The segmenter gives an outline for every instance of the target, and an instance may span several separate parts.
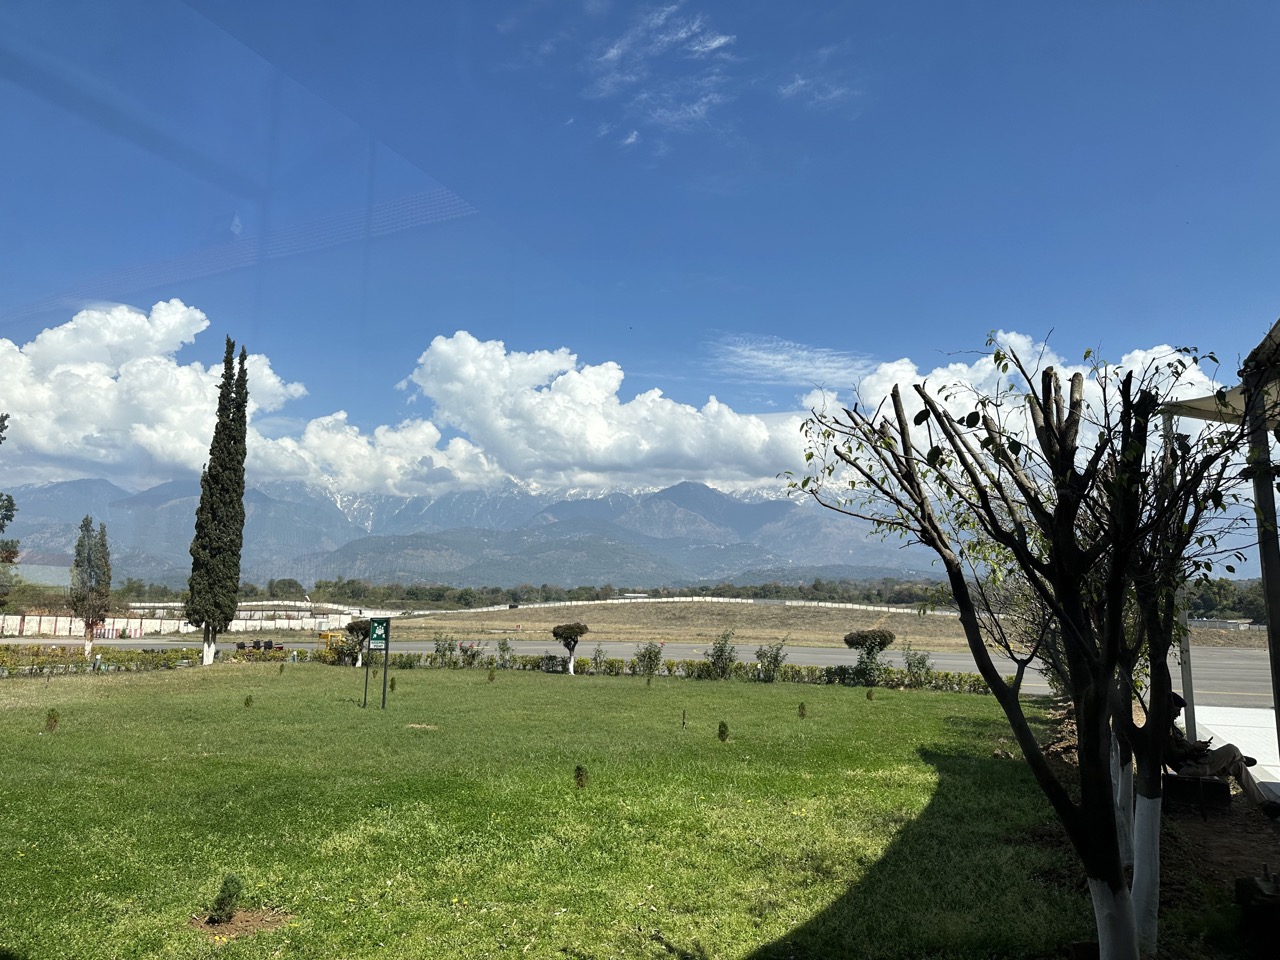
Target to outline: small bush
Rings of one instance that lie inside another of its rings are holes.
[[[642,645],[637,645],[635,659],[635,673],[650,678],[657,674],[662,664],[663,645],[652,640]]]
[[[729,727],[726,721],[722,721],[719,722],[717,735],[720,742],[726,742],[729,737]]]
[[[860,651],[858,662],[854,669],[853,682],[857,685],[871,687],[880,685],[889,667],[882,657],[883,652],[896,638],[891,631],[884,629],[855,630],[843,637],[848,648]]]
[[[389,678],[389,692],[394,693],[396,689],[397,679],[394,675]]]
[[[927,688],[932,682],[934,671],[931,661],[927,652],[913,650],[908,643],[903,652],[906,675],[906,686],[913,688]]]
[[[485,643],[470,642],[465,644],[459,644],[457,648],[461,661],[463,667],[473,667],[478,663],[483,653]]]
[[[489,666],[488,671],[487,678],[489,683],[493,683],[496,678],[496,668],[493,666]]]
[[[52,733],[56,732],[58,726],[60,721],[60,712],[55,708],[49,708],[45,717],[45,727],[48,732]]]
[[[245,708],[252,708],[254,704],[254,697],[251,695],[247,695],[244,700],[244,704]]]
[[[604,673],[605,665],[607,659],[607,655],[605,650],[601,644],[597,644],[591,655],[591,672],[596,675],[600,675]]]
[[[759,664],[759,677],[763,682],[772,683],[777,679],[781,667],[786,658],[786,654],[783,651],[785,640],[781,640],[773,644],[759,646],[756,652],[756,657]]]
[[[574,776],[575,784],[577,789],[583,789],[587,785],[588,779],[588,773],[586,768],[581,764],[575,765]]]
[[[717,679],[727,679],[732,675],[733,667],[737,660],[736,648],[731,641],[735,633],[731,630],[720,634],[714,642],[707,656],[713,677]]]
[[[807,708],[805,702],[801,701],[798,706],[798,715],[801,720],[805,719],[807,715]]]
[[[514,649],[509,639],[501,638],[497,645],[497,660],[495,665],[499,669],[511,669],[514,653]]]
[[[440,666],[452,666],[455,653],[459,646],[452,637],[440,631],[436,631],[433,636],[435,663]]]
[[[208,913],[207,922],[215,925],[230,921],[235,913],[243,888],[242,881],[235,873],[225,875],[218,893]]]

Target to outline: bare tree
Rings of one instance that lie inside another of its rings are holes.
[[[1095,362],[1064,380],[1052,367],[1037,372],[1012,351],[990,340],[1003,387],[984,393],[965,386],[936,389],[917,383],[906,398],[897,386],[879,408],[816,412],[806,425],[810,471],[792,485],[832,508],[931,547],[944,567],[974,661],[1007,717],[1028,764],[1060,820],[1087,875],[1104,960],[1155,953],[1159,881],[1160,758],[1171,719],[1168,651],[1176,635],[1175,598],[1178,586],[1210,565],[1223,525],[1229,523],[1242,433],[1228,426],[1205,427],[1196,438],[1160,435],[1160,407],[1202,358],[1188,349],[1134,371]],[[1061,782],[1032,733],[1018,693],[1027,669],[1043,654],[1057,659],[1076,723],[1079,799]],[[1136,755],[1138,800],[1132,845],[1121,839],[1125,808],[1113,774],[1113,723],[1124,745]],[[1146,723],[1137,725],[1130,714],[1135,676],[1144,657],[1150,668]],[[1012,600],[989,579],[992,569],[1013,570],[1024,594],[1019,615],[1006,620]],[[992,660],[993,648],[1012,658],[1016,671],[1007,683]],[[1122,866],[1133,854],[1133,891]]]

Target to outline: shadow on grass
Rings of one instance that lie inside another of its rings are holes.
[[[955,754],[922,747],[918,756],[937,771],[937,787],[925,809],[904,825],[877,861],[836,901],[804,923],[748,955],[751,960],[812,960],[837,957],[898,958],[918,957],[1059,956],[1064,945],[1081,934],[1079,895],[1035,880],[1035,873],[1061,861],[1061,851],[1034,839],[1044,821],[1046,804],[1033,784],[1027,789],[1030,773],[1021,762]]]

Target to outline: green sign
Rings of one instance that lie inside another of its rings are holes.
[[[388,642],[390,620],[386,618],[375,618],[370,620],[369,650],[374,651],[386,651]]]

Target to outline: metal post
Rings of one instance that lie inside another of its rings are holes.
[[[1243,378],[1246,428],[1249,442],[1249,469],[1253,485],[1263,595],[1267,619],[1267,635],[1277,739],[1280,745],[1280,635],[1280,546],[1278,539],[1274,482],[1267,425],[1266,395],[1267,369],[1261,364],[1247,363]]]
[[[365,673],[364,694],[361,706],[364,708],[367,704],[367,695],[369,679],[370,661],[372,657],[372,650],[370,649],[366,654],[364,658],[365,664]]]
[[[1192,671],[1188,621],[1185,603],[1185,590],[1180,587],[1178,599],[1178,619],[1180,631],[1179,652],[1183,692],[1182,695],[1186,703],[1184,710],[1186,737],[1193,742],[1197,739],[1194,688]],[[1163,435],[1166,457],[1173,448],[1173,414],[1167,407],[1163,412]]]

